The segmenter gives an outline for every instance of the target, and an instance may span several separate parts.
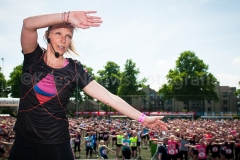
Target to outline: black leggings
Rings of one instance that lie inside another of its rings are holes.
[[[104,158],[102,159],[108,159],[108,157],[109,156],[105,155],[100,157]]]
[[[91,147],[86,147],[86,154],[87,156],[90,151],[90,156],[92,156],[93,148]]]
[[[175,155],[167,155],[169,156],[169,160],[176,160],[177,158],[177,156]]]
[[[124,159],[130,159],[131,155],[131,150],[122,150],[122,152]]]
[[[55,159],[60,160],[74,160],[74,158],[70,144],[70,141],[64,143],[58,144],[40,144],[31,142],[23,139],[19,137],[16,137],[13,147],[8,160],[51,160]]]
[[[236,160],[240,160],[240,156],[239,155],[240,151],[240,147],[235,147],[235,158]]]
[[[80,143],[74,143],[74,152],[79,151],[80,153]]]
[[[96,153],[97,152],[97,148],[96,143],[93,143],[93,149]]]
[[[187,160],[188,158],[188,151],[180,151],[181,159],[182,160],[183,160],[183,156],[184,154],[184,159]]]

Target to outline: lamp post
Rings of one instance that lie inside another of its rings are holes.
[[[240,96],[238,93],[237,98],[237,103],[236,101],[237,109],[237,116],[239,112],[240,111],[240,107],[239,102],[240,104],[239,100]]]
[[[4,77],[4,58],[0,58],[2,59],[2,72],[3,76],[2,83],[2,88],[1,86],[2,90],[1,97],[3,97],[4,87],[4,82],[3,82],[5,78]]]
[[[78,111],[79,113],[78,106],[78,85],[76,88],[76,98],[75,96],[76,104],[76,120],[78,117]]]
[[[231,111],[230,106],[231,108],[230,101],[231,95],[231,91],[230,89],[228,96],[229,100],[228,105],[229,103],[228,112],[230,112]]]

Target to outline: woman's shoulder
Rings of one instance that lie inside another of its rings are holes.
[[[65,58],[70,62],[68,63],[72,64],[72,66],[77,68],[81,70],[84,70],[86,73],[87,71],[84,65],[78,60],[70,58]]]
[[[42,47],[38,44],[34,51],[33,51],[30,53],[24,54],[24,61],[33,61],[37,60],[42,57],[45,52],[46,52],[46,49]]]
[[[82,63],[78,60],[71,58],[66,58],[69,62],[73,62],[78,65],[82,65]]]

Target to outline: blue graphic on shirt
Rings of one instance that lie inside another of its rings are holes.
[[[101,156],[106,156],[107,150],[104,146],[102,147],[101,147],[99,151]]]
[[[93,147],[94,141],[92,137],[87,137],[86,140],[87,141],[86,144],[87,147]]]

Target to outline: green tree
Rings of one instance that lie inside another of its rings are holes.
[[[15,110],[9,107],[5,107],[1,109],[1,114],[8,114],[12,116],[12,117],[16,117],[17,114]]]
[[[0,94],[1,96],[0,97],[7,97],[6,82],[6,80],[2,72],[2,68],[0,66],[0,72],[1,70],[0,75]]]
[[[78,107],[79,107],[79,104],[84,101],[88,99],[93,99],[93,98],[89,96],[84,92],[80,89],[78,88],[80,87],[76,87],[74,92],[73,93],[71,97],[74,98],[75,98],[75,104],[79,103],[78,104]],[[93,73],[93,69],[90,67],[85,66],[87,65],[83,65],[83,67],[86,71],[86,72],[92,76],[94,79],[95,77]],[[79,108],[77,108],[76,109],[77,112]],[[77,105],[75,106],[77,107]]]
[[[106,65],[105,67],[104,65],[104,70],[100,70],[97,72],[99,75],[98,79],[97,77],[97,82],[101,84],[103,86],[110,92],[114,94],[117,94],[118,88],[120,84],[120,77],[121,75],[120,70],[120,66],[113,62],[109,61],[108,61]]]
[[[73,91],[73,95],[71,97],[75,98],[78,97],[78,103],[80,103],[85,100],[88,99],[93,99],[93,98],[89,96],[84,92],[78,88],[76,86],[75,91],[74,93]],[[87,65],[83,65],[83,67],[86,71],[86,72],[92,76],[93,78],[97,78],[94,76],[93,69],[90,67],[85,66]],[[79,93],[78,94],[78,95],[75,94]]]
[[[141,95],[145,95],[145,92],[141,89],[146,86],[143,84],[147,81],[146,77],[139,81],[138,82],[137,77],[140,72],[138,68],[136,68],[136,64],[130,59],[131,60],[127,60],[125,66],[124,70],[121,74],[120,83],[120,85],[118,89],[117,95],[118,95],[124,99],[127,103],[131,104],[132,96]]]
[[[240,89],[237,89],[235,93],[236,96],[239,96],[240,94]],[[238,84],[239,84],[240,87],[240,80]]]
[[[88,74],[90,74],[95,80],[96,78],[96,77],[93,72],[93,69],[90,67],[85,66],[87,65],[83,65],[83,66],[86,70]],[[81,95],[83,100],[85,100],[89,99],[93,100],[93,98],[87,95],[85,92],[81,91]]]
[[[190,110],[189,106],[189,102],[192,101],[196,101],[201,102],[205,100],[213,100],[218,101],[219,99],[216,92],[215,91],[215,86],[218,82],[214,75],[208,72],[207,73],[208,67],[208,65],[207,65],[200,59],[196,56],[194,52],[188,51],[186,51],[182,53],[181,52],[180,56],[176,62],[176,66],[175,68],[170,70],[166,77],[167,77],[168,83],[163,85],[159,90],[158,93],[162,95],[163,95],[163,99],[170,99],[174,98],[175,100],[183,102],[185,104],[185,108],[188,112]]]
[[[22,68],[23,65],[22,64],[17,66],[16,66],[13,71],[13,72],[10,73],[10,78],[7,82],[7,85],[10,86],[10,94],[12,95],[9,95],[13,98],[19,98],[20,96],[20,86],[21,82]]]
[[[116,95],[118,90],[118,88],[120,84],[120,77],[121,75],[120,70],[120,66],[113,62],[109,61],[108,61],[106,65],[105,67],[104,65],[104,70],[100,70],[97,72],[99,75],[100,76],[96,78],[97,82],[101,84],[104,87],[110,92]],[[104,104],[100,103],[101,108],[106,111],[111,111],[112,109],[112,108]]]

